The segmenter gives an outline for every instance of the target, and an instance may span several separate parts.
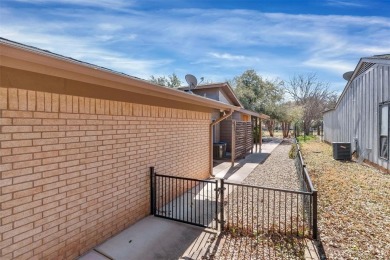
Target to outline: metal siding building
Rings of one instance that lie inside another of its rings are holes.
[[[389,171],[390,166],[389,159],[383,159],[380,155],[379,116],[380,116],[379,107],[383,104],[390,102],[390,55],[381,55],[368,58],[362,58],[359,62],[338,101],[335,108],[324,112],[324,139],[328,142],[351,142],[353,150],[357,152],[360,157],[380,166]],[[387,135],[387,152],[389,144],[389,138]],[[389,121],[387,121],[387,129],[389,129]]]

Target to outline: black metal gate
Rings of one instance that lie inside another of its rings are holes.
[[[233,183],[222,180],[202,180],[156,174],[151,166],[151,214],[156,216],[212,229],[226,230],[243,235],[256,235],[264,233],[277,233],[302,237],[317,237],[317,193],[305,191],[294,191]]]
[[[151,214],[156,216],[207,228],[218,229],[218,221],[219,209],[218,202],[219,192],[217,180],[202,180],[180,177],[169,176],[156,174],[153,167],[150,168],[151,178]]]

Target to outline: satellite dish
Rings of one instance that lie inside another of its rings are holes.
[[[348,71],[350,72],[347,72],[343,74],[343,78],[347,81],[349,81],[351,78],[354,72],[352,71]]]
[[[193,89],[197,87],[197,81],[196,77],[190,74],[186,74],[188,75],[185,75],[185,78],[187,82],[189,85],[189,89],[191,92],[191,89]]]

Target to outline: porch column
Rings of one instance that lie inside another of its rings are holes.
[[[260,117],[259,119],[259,140],[260,150],[259,150],[261,153],[262,139],[262,121]]]
[[[252,115],[251,118],[251,135],[250,133],[249,138],[251,138],[251,154],[253,154],[254,138],[253,139],[254,126],[255,126],[254,122],[253,118],[254,119]]]
[[[236,121],[234,120],[232,120],[232,133],[231,137],[232,135],[231,146],[231,161],[232,165],[230,166],[234,167],[235,157],[235,151],[236,147],[235,143],[236,131]]]
[[[258,128],[258,119],[259,118],[255,117],[255,128]],[[260,141],[259,139],[259,142],[256,142],[256,152],[260,151],[258,150],[258,146]],[[253,138],[255,139],[258,137]]]

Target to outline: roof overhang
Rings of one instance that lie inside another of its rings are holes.
[[[255,112],[241,108],[242,109],[238,110],[240,112],[244,114],[252,116],[266,120],[266,119],[270,119],[270,116],[269,116],[265,114]]]
[[[332,109],[328,109],[322,112],[324,114],[328,112],[336,110],[333,108]]]
[[[207,89],[219,88],[223,90],[223,91],[229,98],[233,103],[233,105],[243,107],[243,106],[234,92],[234,91],[230,85],[229,83],[225,82],[221,83],[216,83],[201,85],[198,86],[194,89],[191,90],[194,92],[196,92],[196,90]],[[183,90],[189,90],[189,88],[187,87],[181,87],[178,89]]]
[[[239,110],[240,108],[235,106],[178,90],[164,87],[146,81],[90,64],[42,50],[13,42],[0,39],[0,66],[31,72],[63,78],[87,83],[114,89],[160,98],[177,101],[207,108],[225,110]]]

